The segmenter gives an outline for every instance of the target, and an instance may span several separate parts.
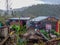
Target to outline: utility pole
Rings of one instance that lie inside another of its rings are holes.
[[[6,0],[6,15],[8,15],[9,11],[9,5],[8,0]]]
[[[11,0],[6,0],[6,15],[11,15],[11,7],[12,3]]]
[[[10,8],[11,12],[11,14],[14,18],[15,14],[14,16],[14,10],[13,12],[12,8]]]

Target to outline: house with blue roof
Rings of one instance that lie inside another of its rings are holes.
[[[57,26],[56,28],[57,21],[58,23],[59,18],[54,16],[41,16],[34,18],[30,20],[30,23],[32,27],[42,30],[41,29],[49,30],[47,29],[51,30],[54,29],[52,30],[56,30]]]

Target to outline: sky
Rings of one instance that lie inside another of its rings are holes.
[[[9,0],[9,7],[13,9],[17,8],[21,8],[26,6],[30,6],[36,4],[34,5],[38,4],[45,3],[42,1],[30,0]],[[5,11],[6,7],[6,0],[0,0],[0,9],[4,9]]]
[[[60,0],[40,0],[38,1],[42,1],[49,4],[60,4]]]
[[[9,0],[9,7],[13,9],[18,8],[22,8],[22,7],[34,5],[39,4],[46,4],[44,3],[53,4],[59,4],[60,2],[60,0]],[[0,0],[0,9],[6,10],[6,0]]]

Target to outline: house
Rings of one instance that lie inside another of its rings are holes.
[[[35,28],[39,29],[40,30],[44,29],[44,30],[55,30],[55,31],[58,30],[58,28],[59,26],[57,26],[57,22],[59,22],[59,18],[54,16],[39,16],[39,17],[37,17],[30,20],[30,24],[31,24],[31,26],[33,26]],[[59,25],[59,24],[58,25]],[[57,32],[58,32],[58,31]]]

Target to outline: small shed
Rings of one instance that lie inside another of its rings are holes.
[[[19,23],[22,27],[22,25],[26,25],[26,23],[29,19],[30,21],[30,17],[21,17],[19,18],[9,18],[7,22],[11,25],[14,24],[18,24],[19,26]]]

